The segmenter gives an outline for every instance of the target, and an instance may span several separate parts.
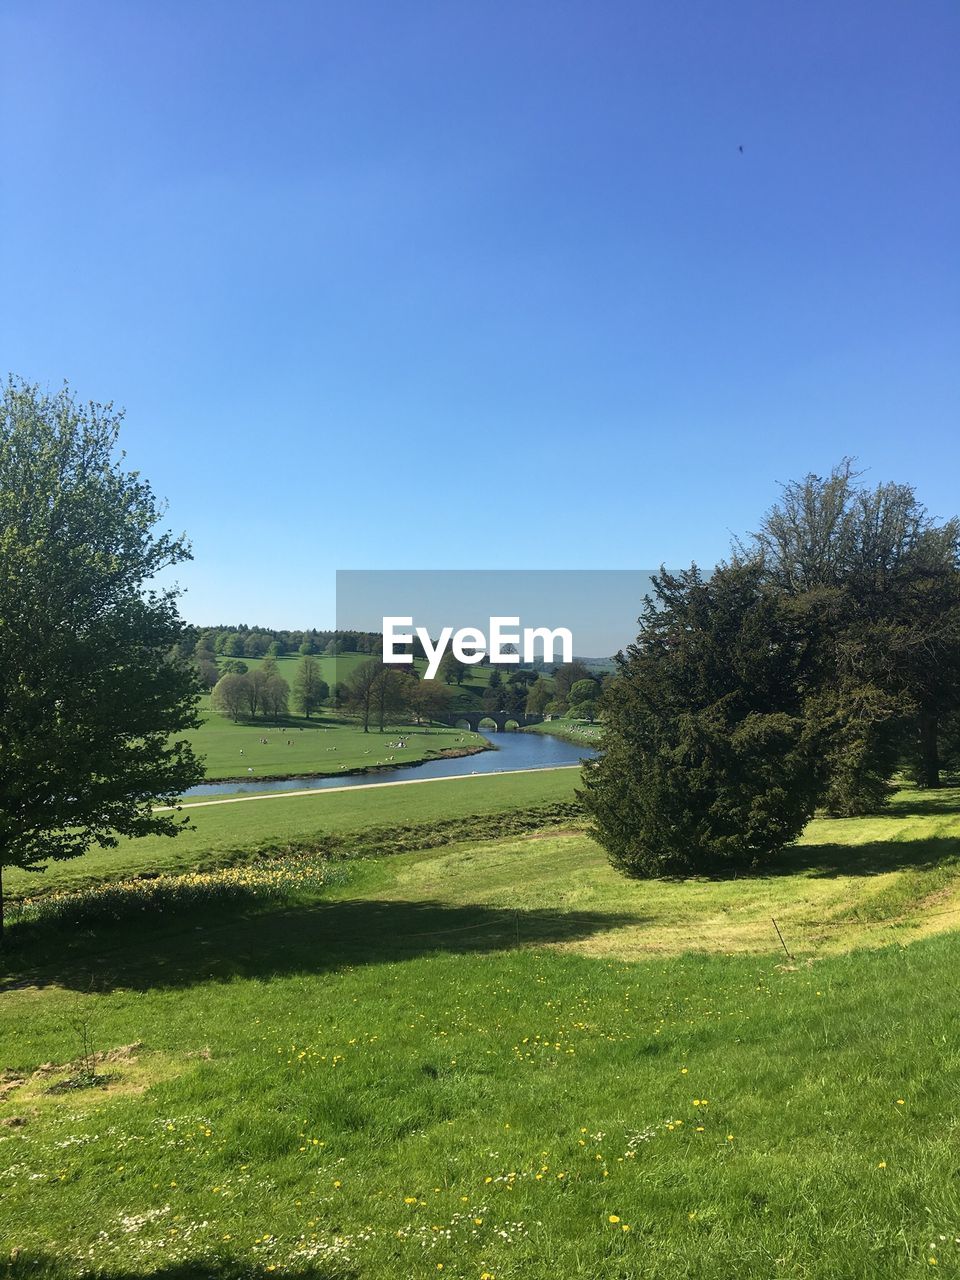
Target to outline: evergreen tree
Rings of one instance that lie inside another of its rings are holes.
[[[806,713],[802,688],[816,649],[800,618],[785,609],[777,593],[764,584],[761,564],[744,562],[722,567],[707,579],[695,568],[676,575],[665,573],[654,579],[654,598],[646,601],[638,640],[617,658],[618,674],[603,696],[604,734],[600,757],[585,766],[583,800],[593,819],[594,832],[615,865],[630,874],[653,875],[668,872],[720,873],[731,867],[762,863],[798,836],[811,816],[822,785],[820,724]]]

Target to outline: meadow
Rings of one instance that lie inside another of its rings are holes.
[[[205,760],[206,776],[209,780],[251,778],[265,779],[356,772],[390,764],[416,763],[446,754],[487,748],[486,740],[468,729],[435,725],[414,728],[407,722],[388,722],[382,735],[374,725],[365,735],[356,719],[326,707],[309,718],[290,713],[277,724],[262,719],[236,722],[212,710],[209,693],[198,701],[203,722],[200,728],[184,735]],[[356,666],[369,659],[369,655],[317,656],[321,677],[331,687],[346,680]],[[285,655],[277,660],[277,670],[292,688],[302,659],[299,655]],[[480,691],[487,685],[491,668],[475,667],[464,689]],[[249,671],[261,666],[264,659],[244,658]],[[402,736],[404,747],[393,746]],[[426,665],[421,659],[416,665],[422,670]]]
[[[200,728],[184,735],[204,758],[207,779],[266,779],[305,775],[327,775],[416,763],[450,753],[486,749],[486,740],[468,730],[436,725],[417,729],[407,724],[388,724],[382,735],[375,726],[366,734],[355,720],[327,712],[323,717],[284,717],[279,725],[267,721],[237,722],[210,710],[209,695],[200,699],[204,722]]]
[[[960,792],[900,792],[888,814],[868,820],[818,821],[763,877],[627,882],[609,868],[570,804],[577,771],[476,779],[197,809],[195,842],[157,878],[132,878],[137,845],[101,855],[84,882],[61,879],[33,917],[11,927],[0,1027],[5,1076],[0,1088],[1,1275],[52,1277],[308,1277],[335,1280],[452,1276],[467,1280],[538,1280],[542,1277],[879,1278],[960,1271],[960,1206],[955,1097],[958,1044],[948,976],[958,964]],[[335,828],[342,842],[332,853],[315,846]],[[776,916],[791,954],[786,955],[769,917]]]

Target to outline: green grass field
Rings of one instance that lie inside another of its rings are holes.
[[[208,780],[245,777],[262,778],[333,774],[373,768],[393,756],[393,763],[415,763],[463,748],[485,748],[486,740],[469,730],[436,725],[419,729],[406,724],[389,724],[383,736],[375,729],[365,735],[354,719],[324,707],[322,715],[308,718],[291,714],[278,726],[262,720],[236,723],[211,710],[209,694],[199,700],[204,721],[201,728],[184,735],[204,759]],[[331,686],[347,679],[356,666],[369,659],[369,655],[348,654],[317,657],[323,679]],[[277,660],[278,671],[292,688],[302,657],[287,654]],[[488,684],[491,668],[475,666],[464,690],[481,691]],[[263,664],[264,659],[243,659],[250,671]],[[403,749],[388,746],[402,735],[406,745]]]
[[[330,714],[309,719],[289,716],[278,726],[258,719],[255,723],[235,722],[209,709],[209,696],[200,700],[205,719],[201,728],[185,735],[205,761],[207,779],[288,777],[298,775],[326,775],[374,768],[378,765],[414,763],[465,748],[482,748],[487,746],[484,738],[467,730],[435,725],[419,729],[406,725],[388,725],[384,734],[373,728],[366,735],[355,721]],[[395,745],[402,735],[404,748]]]
[[[226,865],[259,853],[306,848],[331,835],[497,815],[570,802],[579,783],[578,769],[559,769],[337,791],[324,794],[246,800],[231,804],[184,806],[193,827],[173,839],[155,836],[121,841],[117,849],[93,849],[81,858],[50,865],[46,871],[26,873],[12,868],[4,870],[4,888],[12,897],[62,890],[105,878],[188,870],[192,867]]]
[[[959,964],[960,792],[900,793],[890,813],[872,820],[814,821],[800,843],[760,878],[632,883],[617,876],[576,822],[515,831],[382,856],[309,861],[309,835],[337,826],[348,841],[374,828],[447,822],[514,821],[527,809],[568,803],[576,770],[206,808],[179,865],[199,864],[207,847],[279,842],[278,823],[297,852],[220,871],[122,883],[115,875],[77,899],[73,925],[40,920],[13,927],[0,1013],[4,1079],[0,1104],[0,1275],[52,1277],[311,1277],[317,1280],[635,1278],[886,1280],[922,1273],[960,1274],[956,1077],[958,1049],[950,976]],[[101,857],[94,871],[130,874],[134,845]],[[769,921],[775,915],[793,954],[786,957]]]

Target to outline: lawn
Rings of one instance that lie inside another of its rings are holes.
[[[231,804],[184,806],[192,826],[174,839],[153,836],[134,840],[121,840],[117,849],[94,849],[78,859],[53,864],[43,873],[28,873],[9,868],[4,871],[4,889],[12,896],[60,890],[111,876],[118,877],[227,865],[263,852],[307,849],[333,835],[429,826],[459,820],[478,819],[571,803],[581,779],[576,768],[492,775],[267,799],[255,798]]]
[[[406,723],[389,723],[383,736],[375,728],[365,735],[355,719],[327,708],[309,719],[291,713],[278,726],[262,720],[236,723],[212,710],[209,694],[199,700],[203,722],[201,728],[184,735],[204,758],[208,780],[250,777],[264,779],[305,775],[326,775],[374,768],[385,763],[415,763],[457,750],[485,748],[486,740],[468,729],[435,725],[417,730]],[[370,655],[318,656],[321,676],[330,686],[343,680]],[[278,671],[292,688],[302,657],[287,654],[277,660]],[[462,690],[478,692],[486,687],[492,668],[476,667]],[[262,664],[265,659],[242,659],[251,671]],[[389,745],[403,736],[404,748]],[[416,664],[422,671],[426,664],[421,660]]]
[[[185,735],[204,758],[208,780],[228,778],[268,778],[304,775],[328,775],[404,763],[414,763],[447,753],[487,747],[485,739],[469,730],[435,725],[418,729],[405,725],[390,724],[383,735],[374,727],[366,735],[355,720],[329,713],[309,719],[291,716],[278,725],[263,721],[237,723],[209,709],[209,696],[200,699],[204,721],[201,728]],[[402,738],[404,746],[395,745]]]
[[[906,791],[883,818],[813,823],[801,843],[760,879],[647,883],[621,880],[575,824],[482,837],[380,857],[310,861],[303,853],[202,876],[173,877],[100,891],[130,903],[114,924],[98,923],[96,892],[79,902],[74,928],[37,923],[12,929],[11,985],[0,999],[0,1043],[7,1068],[0,1132],[4,1275],[52,1277],[313,1277],[317,1280],[635,1278],[874,1280],[960,1272],[956,1083],[958,1044],[948,976],[960,962],[960,937],[949,928],[959,895],[960,792],[924,797]],[[465,822],[486,791],[487,819],[508,813],[501,777],[397,789],[411,824],[445,819],[439,793],[462,798]],[[337,821],[359,837],[369,816],[342,813]],[[251,816],[297,800],[233,805]],[[768,916],[775,913],[794,956],[785,956]],[[84,1067],[102,1080],[84,1088]]]

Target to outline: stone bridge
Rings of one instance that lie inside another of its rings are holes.
[[[522,727],[542,722],[542,715],[524,713],[516,714],[500,711],[493,712],[468,710],[451,712],[443,722],[455,727],[466,725],[474,732],[479,731],[480,722],[485,720],[493,722],[497,732],[504,732],[508,722],[513,722]]]

